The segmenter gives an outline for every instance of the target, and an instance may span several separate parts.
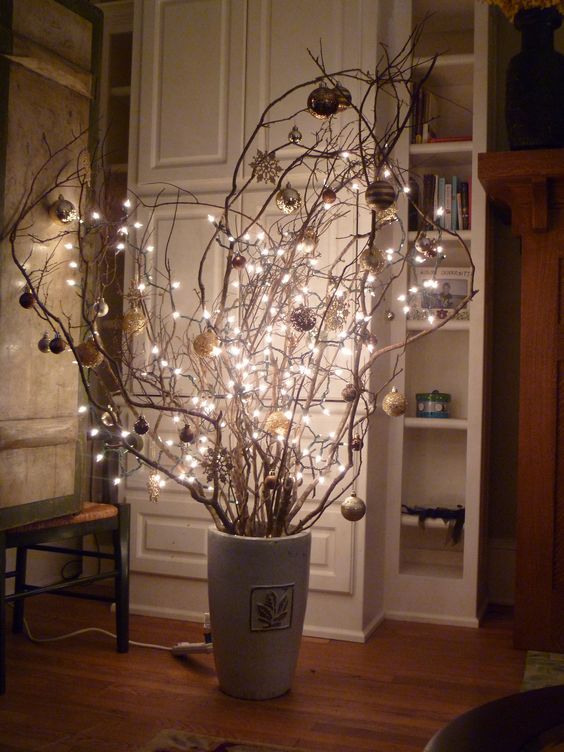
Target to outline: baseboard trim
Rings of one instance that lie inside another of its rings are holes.
[[[181,609],[158,606],[149,606],[130,603],[130,613],[134,614],[187,621],[198,623],[203,623],[203,615],[201,611],[193,611]]]
[[[462,617],[412,612],[392,611],[387,611],[384,618],[392,620],[405,621],[436,624],[440,625],[466,627],[471,628],[475,628],[479,627],[479,621],[478,617]]]

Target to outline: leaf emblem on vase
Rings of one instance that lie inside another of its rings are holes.
[[[279,628],[283,625],[288,613],[288,596],[285,592],[279,599],[275,591],[269,591],[266,595],[263,603],[257,603],[256,606],[258,616],[258,620],[264,629],[272,629]]]

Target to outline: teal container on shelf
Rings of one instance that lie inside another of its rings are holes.
[[[442,393],[437,390],[427,393],[420,393],[416,394],[416,417],[427,418],[450,418],[450,406],[451,394]]]

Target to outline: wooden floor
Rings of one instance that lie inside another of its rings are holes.
[[[163,651],[132,646],[128,654],[117,655],[112,638],[97,634],[86,634],[56,643],[33,644],[22,635],[8,635],[8,691],[0,700],[0,752],[43,750],[62,752],[127,752],[136,750],[165,727],[243,740],[284,745],[313,751],[350,752],[367,749],[373,752],[419,752],[435,731],[458,714],[487,701],[519,691],[526,654],[512,648],[510,613],[499,611],[488,616],[480,630],[388,621],[380,626],[366,645],[305,638],[292,692],[279,699],[261,702],[243,701],[224,696],[217,687],[212,655],[177,658]],[[103,604],[77,601],[55,596],[38,596],[25,604],[30,627],[35,636],[51,636],[89,625],[113,629],[112,617]],[[201,626],[171,620],[132,616],[131,640],[171,645],[182,640],[201,640]]]

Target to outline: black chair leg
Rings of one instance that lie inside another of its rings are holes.
[[[6,688],[6,605],[5,601],[6,577],[6,537],[5,532],[0,531],[0,695],[5,694]]]
[[[27,554],[27,548],[18,546],[16,556],[15,593],[23,592],[25,589]],[[22,633],[24,625],[24,607],[25,599],[21,598],[14,601],[14,607],[12,629],[12,633]]]
[[[121,653],[128,652],[129,646],[129,542],[130,520],[130,508],[128,504],[120,504],[118,508],[119,522],[118,529],[113,534],[115,564],[118,574],[115,579],[116,626],[117,642],[117,651]]]

